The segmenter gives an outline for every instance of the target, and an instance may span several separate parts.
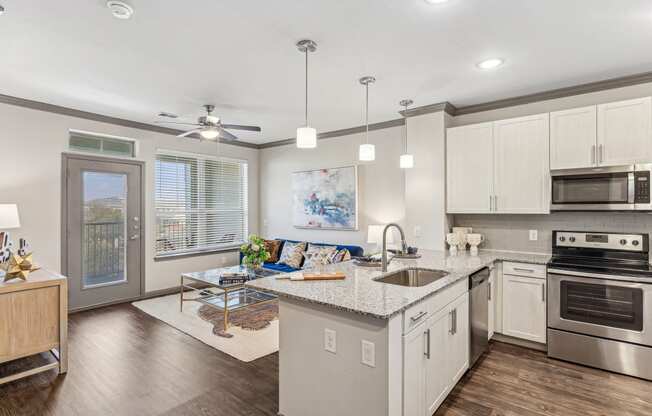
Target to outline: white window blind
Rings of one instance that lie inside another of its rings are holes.
[[[159,256],[207,251],[223,248],[238,246],[244,242],[248,235],[248,191],[247,174],[248,166],[246,161],[198,155],[159,151],[156,158],[156,210],[157,230],[156,253]]]

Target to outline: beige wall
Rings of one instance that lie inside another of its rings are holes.
[[[399,159],[401,148],[402,127],[393,127],[370,132],[370,142],[376,145],[376,161],[372,163],[357,162],[357,148],[364,139],[364,134],[357,134],[329,139],[320,140],[317,149],[297,149],[293,144],[260,150],[260,228],[263,235],[270,238],[286,238],[320,242],[347,243],[366,246],[368,225],[394,222],[405,223],[404,173],[399,167]],[[355,165],[359,163],[359,231],[308,230],[295,228],[292,224],[291,172]],[[419,164],[419,155],[415,161]]]
[[[21,228],[12,233],[16,242],[20,236],[29,240],[35,253],[34,258],[39,265],[57,271],[61,269],[61,225],[61,153],[67,151],[68,129],[75,129],[132,138],[138,140],[139,153],[137,159],[145,162],[146,251],[144,255],[146,277],[146,292],[178,285],[179,274],[184,271],[200,270],[225,264],[237,264],[237,254],[227,253],[158,262],[154,261],[155,226],[154,187],[154,157],[157,149],[167,149],[206,154],[218,154],[249,160],[249,224],[251,232],[257,232],[258,225],[258,150],[221,144],[218,151],[215,143],[204,143],[162,134],[12,106],[0,103],[0,153],[2,157],[0,183],[0,203],[18,203],[21,219]]]

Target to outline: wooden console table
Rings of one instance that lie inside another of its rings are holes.
[[[67,281],[64,276],[41,269],[31,273],[25,281],[18,279],[6,282],[0,281],[0,364],[6,362],[45,352],[51,352],[56,361],[45,365],[0,378],[0,384],[5,383],[55,368],[62,374],[67,371],[67,330],[68,302]]]

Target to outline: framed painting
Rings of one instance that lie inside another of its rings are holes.
[[[358,230],[358,175],[357,166],[344,167],[306,171],[292,173],[293,217],[293,225],[298,228],[341,230]]]

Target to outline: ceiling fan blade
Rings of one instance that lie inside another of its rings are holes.
[[[225,130],[222,128],[220,128],[220,137],[226,140],[238,140],[238,137]]]
[[[181,122],[163,121],[154,121],[155,124],[169,124],[186,125],[199,126],[200,124],[195,123]]]
[[[221,127],[227,129],[250,131],[260,132],[261,128],[257,126],[236,125],[234,124],[222,124]]]
[[[202,130],[200,129],[194,129],[183,133],[176,136],[177,137],[181,138],[186,137],[195,133],[198,133]]]

